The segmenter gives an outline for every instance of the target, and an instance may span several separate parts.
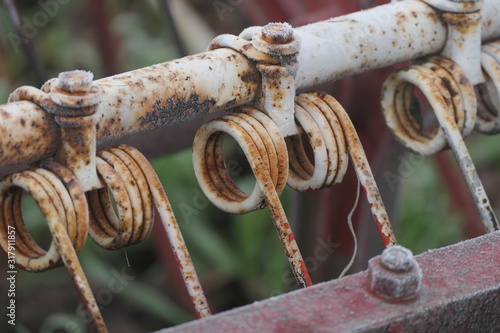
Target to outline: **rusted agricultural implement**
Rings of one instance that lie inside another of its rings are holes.
[[[500,226],[463,140],[473,130],[491,134],[500,133],[500,0],[471,1],[445,0],[404,0],[296,28],[282,22],[247,28],[239,36],[221,35],[214,39],[206,52],[94,81],[91,73],[80,71],[65,72],[40,87],[20,87],[11,94],[8,103],[0,106],[0,168],[30,163],[30,168],[5,176],[0,182],[0,245],[14,265],[37,273],[64,264],[81,299],[90,328],[97,333],[108,331],[77,256],[88,235],[103,248],[115,250],[143,241],[151,231],[155,206],[158,211],[199,318],[207,318],[170,329],[174,331],[236,332],[243,331],[422,331],[500,331]],[[193,160],[196,177],[205,195],[216,206],[227,213],[240,214],[268,207],[298,286],[305,289],[228,312],[212,316],[194,267],[166,195],[154,169],[139,151],[125,144],[97,151],[98,144],[136,133],[188,121],[204,114],[230,110],[229,114],[201,126],[193,141]],[[408,151],[428,156],[447,148],[452,150],[488,235],[413,258],[412,253],[398,244],[362,145],[348,113],[333,96],[320,92],[296,93],[320,84],[408,61],[412,63],[388,76],[380,93],[384,120],[394,136]],[[369,260],[369,271],[314,286],[279,198],[286,184],[299,192],[314,191],[342,182],[350,159],[358,179],[358,191],[363,188],[385,249],[381,256]],[[242,149],[257,180],[251,195],[243,192],[231,179],[221,150],[225,136],[231,136]],[[24,224],[20,204],[23,190],[32,195],[46,219],[54,238],[48,252],[36,245]],[[440,126],[435,133],[423,126],[416,91],[425,97]]]

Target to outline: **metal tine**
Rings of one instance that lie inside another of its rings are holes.
[[[473,87],[460,67],[455,63],[447,59],[439,57],[431,57],[426,63],[413,65],[408,68],[400,70],[390,75],[385,82],[382,91],[382,107],[386,122],[395,137],[409,150],[422,155],[429,155],[440,151],[448,147],[452,150],[487,232],[492,232],[499,229],[499,224],[466,146],[463,137],[469,134],[474,127],[476,120],[476,100]],[[438,120],[440,127],[435,135],[426,135],[422,124],[411,113],[411,100],[405,99],[406,91],[413,91],[414,87],[419,88],[428,100]],[[405,123],[401,121],[400,114],[407,114],[410,121]]]
[[[193,147],[193,162],[196,176],[203,191],[209,200],[221,210],[235,214],[242,214],[267,206],[269,210],[293,273],[299,287],[311,286],[312,282],[281,203],[279,197],[284,188],[288,174],[289,163],[285,142],[277,126],[267,115],[253,108],[245,107],[243,113],[239,113],[211,121],[202,126],[195,136]],[[225,165],[221,147],[224,134],[228,134],[234,138],[243,150],[256,178],[256,184],[251,194],[246,194],[237,187],[231,179]]]

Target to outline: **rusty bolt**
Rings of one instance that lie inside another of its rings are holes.
[[[93,73],[91,72],[80,70],[74,70],[60,73],[58,77],[60,88],[62,90],[69,93],[88,92],[92,89]]]
[[[263,27],[259,33],[255,34],[252,38],[252,44],[258,51],[267,54],[277,56],[286,56],[296,54],[299,49],[299,43],[297,37],[294,33],[293,27],[287,23],[269,23]]]
[[[370,287],[371,291],[381,298],[389,302],[405,302],[413,300],[418,296],[422,277],[422,272],[418,264],[415,260],[411,251],[401,246],[397,245],[386,248],[380,257],[373,258],[369,262],[369,269]]]
[[[283,44],[291,42],[293,38],[293,29],[291,25],[287,23],[269,23],[263,27],[261,32],[263,40],[269,43],[276,44]]]
[[[100,87],[93,83],[93,74],[90,72],[78,70],[60,73],[58,79],[53,82],[50,89],[52,99],[57,105],[64,107],[57,111],[60,115],[67,116],[84,116],[92,114],[95,108],[91,107],[98,104],[100,99]],[[79,108],[79,111],[73,110]]]

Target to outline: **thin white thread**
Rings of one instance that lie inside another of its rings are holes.
[[[124,248],[125,258],[126,258],[127,266],[130,267],[129,257],[128,256],[127,250],[128,249]]]
[[[351,232],[353,236],[354,244],[354,249],[353,254],[350,261],[339,276],[341,279],[352,266],[357,253],[357,240],[355,232],[352,221],[352,217],[357,206],[359,200],[360,192],[360,182],[358,178],[357,185],[357,189],[355,203],[348,216],[348,225]]]

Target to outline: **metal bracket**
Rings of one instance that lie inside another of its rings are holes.
[[[452,0],[421,0],[443,12],[442,17],[447,24],[448,32],[447,41],[442,51],[442,55],[452,60],[461,66],[465,72],[469,80],[473,85],[484,82],[484,80],[481,69],[481,10],[483,4],[483,0],[470,0],[466,1]]]
[[[255,100],[255,104],[257,108],[264,111],[277,125],[284,137],[297,134],[298,130],[294,121],[295,76],[297,71],[297,56],[300,45],[298,37],[294,33],[293,28],[287,23],[270,23],[263,27],[252,27],[244,30],[239,37],[228,35],[219,36],[209,45],[208,50],[224,47],[229,47],[243,54],[257,63],[256,67],[262,75],[262,84]]]
[[[100,87],[92,83],[93,73],[77,70],[60,73],[58,78],[47,82],[42,89],[50,92],[50,96],[58,108],[48,111],[54,114],[56,123],[61,127],[61,143],[56,155],[56,160],[71,169],[81,182],[84,192],[103,187],[98,177],[96,166],[96,120],[94,116],[101,94]]]

